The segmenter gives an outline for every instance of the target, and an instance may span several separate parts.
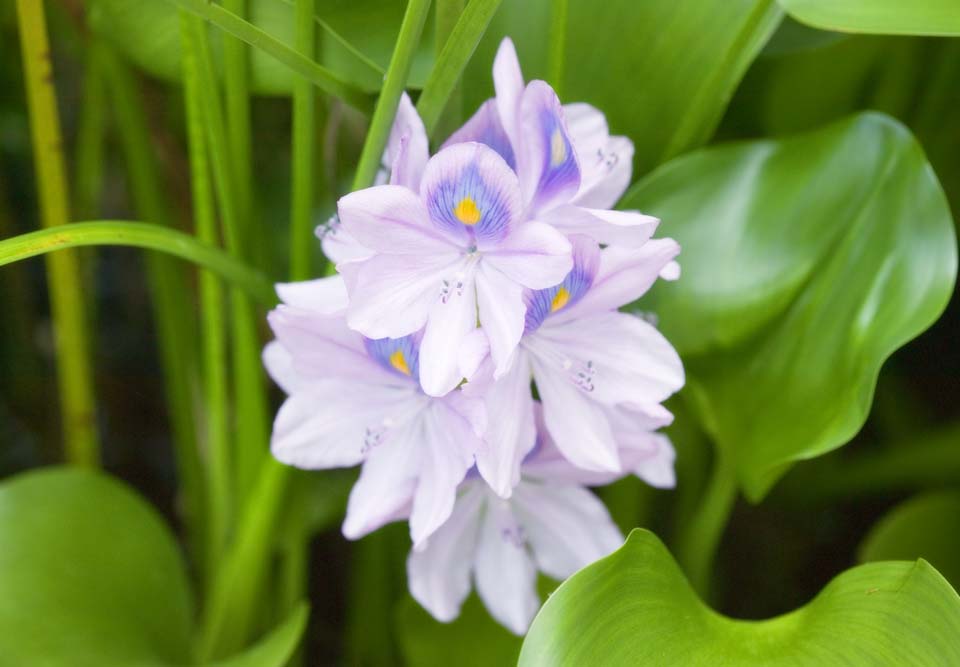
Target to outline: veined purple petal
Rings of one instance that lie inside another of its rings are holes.
[[[594,240],[581,236],[575,236],[570,238],[573,248],[573,268],[560,284],[546,289],[529,291],[525,295],[526,307],[525,334],[537,330],[545,319],[552,314],[576,304],[591,287],[599,266],[600,254],[599,248]]]
[[[516,162],[514,152],[509,138],[502,124],[495,99],[490,99],[483,103],[475,114],[459,129],[451,135],[440,149],[459,143],[477,142],[488,146],[497,152],[512,169],[516,169]]]
[[[531,81],[524,92],[520,108],[521,130],[521,146],[518,158],[518,173],[524,201],[532,215],[546,211],[557,205],[569,202],[577,193],[580,187],[580,169],[575,151],[566,126],[560,101],[550,86],[542,81]]]
[[[519,187],[516,175],[499,154],[481,143],[471,142],[450,146],[440,151],[428,162],[421,185],[421,195],[434,225],[456,236],[467,246],[476,245],[477,241],[495,242],[506,237],[521,211]]]
[[[514,146],[518,146],[519,136],[519,125],[520,102],[524,88],[524,81],[514,45],[509,38],[504,38],[499,47],[493,65],[493,78],[496,95],[495,99],[500,118],[505,131]]]
[[[405,91],[401,97],[386,149],[383,158],[383,163],[391,171],[389,183],[405,186],[416,191],[419,187],[420,178],[429,156],[428,140],[424,126],[408,95]]]
[[[409,377],[419,382],[419,334],[414,334],[398,338],[364,339],[366,350],[371,357],[387,370],[396,373]]]

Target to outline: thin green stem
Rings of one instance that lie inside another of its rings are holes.
[[[303,280],[311,276],[311,262],[314,239],[311,230],[313,219],[313,210],[315,146],[315,92],[311,83],[304,80],[295,84],[293,101],[292,166],[292,194],[290,240],[290,276],[292,280]],[[296,0],[295,13],[295,48],[305,56],[312,58],[315,50],[314,16],[314,0]]]
[[[428,134],[432,135],[435,131],[450,97],[462,75],[463,71],[473,54],[502,0],[471,0],[460,15],[436,62],[425,84],[417,105],[417,109],[423,121]]]
[[[465,6],[465,0],[435,0],[435,43],[434,47],[436,58],[438,62],[447,43]],[[461,86],[458,82],[450,92],[435,131],[440,136],[448,136],[459,126],[462,113],[463,101],[463,92]]]
[[[699,509],[688,524],[682,527],[677,546],[677,558],[684,568],[694,588],[704,596],[708,595],[714,558],[737,495],[737,483],[732,462],[717,448],[711,479],[700,501]]]
[[[237,482],[236,490],[245,493],[251,488],[258,469],[266,453],[269,436],[269,420],[258,336],[257,317],[250,301],[242,293],[233,290],[230,301],[233,337],[232,354],[236,402],[235,461]],[[230,252],[239,259],[245,257],[239,212],[238,187],[231,168],[232,156],[225,128],[224,117],[204,22],[196,17],[189,17],[189,35],[197,60],[197,70],[206,141],[209,151],[224,235]]]
[[[93,394],[93,382],[87,329],[77,256],[73,253],[61,253],[48,258],[47,269],[54,326],[59,389],[67,461],[78,465],[97,466],[100,459]],[[37,185],[43,226],[49,228],[66,224],[69,220],[66,173],[43,4],[37,0],[17,0],[17,10],[34,154]]]
[[[379,167],[392,125],[422,31],[429,12],[430,0],[409,0],[398,37],[376,106],[362,151],[353,184],[353,191],[372,186]]]
[[[88,246],[126,246],[160,251],[180,258],[212,271],[231,284],[243,290],[268,307],[276,303],[273,283],[262,274],[214,246],[199,241],[190,235],[159,225],[133,221],[90,221],[73,223],[0,240],[0,266],[65,249]]]
[[[195,342],[196,323],[192,307],[182,296],[188,291],[188,285],[181,268],[171,258],[148,252],[146,259],[154,318],[157,324],[159,348],[180,484],[181,506],[189,533],[190,544],[197,549],[202,546],[204,503],[202,472],[196,438],[193,389],[199,362]],[[111,96],[127,167],[126,171],[135,208],[139,217],[173,226],[173,217],[167,203],[161,176],[156,167],[158,163],[146,121],[146,113],[132,73],[105,45],[100,45],[100,64]]]
[[[563,77],[565,69],[565,55],[569,0],[552,0],[551,4],[549,34],[548,41],[550,45],[548,57],[548,79],[558,96],[562,96]]]
[[[74,208],[76,215],[82,218],[96,217],[99,213],[99,202],[103,186],[105,137],[106,133],[105,96],[102,61],[102,44],[93,41],[87,49],[84,66],[83,95],[78,125],[74,171]]]
[[[223,43],[224,73],[224,87],[227,134],[230,147],[236,189],[238,224],[246,239],[245,247],[249,248],[254,245],[250,226],[252,195],[252,161],[251,128],[248,71],[247,44],[234,37],[224,34]],[[242,18],[246,18],[247,0],[223,0],[223,8]]]
[[[203,565],[205,582],[209,589],[227,544],[229,521],[232,509],[228,411],[227,343],[225,331],[225,308],[223,291],[217,278],[210,271],[201,271],[200,282],[201,335],[203,358],[203,391],[206,410],[205,443],[207,505]],[[185,92],[185,110],[189,151],[194,221],[197,237],[204,242],[215,246],[218,239],[204,125],[197,57],[197,48],[191,34],[190,18],[181,13],[181,36],[183,44],[183,76]]]
[[[169,0],[182,8],[210,22],[219,28],[271,56],[297,73],[311,81],[323,91],[340,99],[363,112],[369,112],[371,105],[371,97],[361,89],[343,80],[329,70],[285,45],[251,23],[242,19],[223,7],[208,0]]]

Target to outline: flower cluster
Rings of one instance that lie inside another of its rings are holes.
[[[349,499],[343,533],[354,540],[392,521],[408,519],[413,546],[408,561],[409,587],[414,597],[440,621],[455,619],[473,583],[494,618],[514,632],[523,634],[539,606],[535,585],[537,570],[560,580],[619,546],[623,538],[600,501],[586,489],[632,473],[658,488],[673,486],[673,449],[658,430],[673,418],[660,403],[683,385],[683,368],[673,348],[648,321],[617,310],[639,298],[658,277],[677,278],[679,245],[669,239],[651,239],[659,220],[637,212],[610,210],[629,183],[633,148],[628,139],[609,135],[604,115],[587,104],[563,105],[543,80],[524,84],[512,42],[503,41],[493,71],[496,94],[431,157],[425,130],[409,99],[403,96],[385,155],[381,184],[342,197],[337,217],[317,232],[339,272],[337,277],[277,286],[283,304],[268,316],[276,338],[264,351],[266,367],[288,396],[276,418],[272,441],[273,456],[286,464],[313,469],[363,465]]]

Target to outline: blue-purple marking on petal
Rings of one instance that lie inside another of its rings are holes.
[[[476,142],[484,144],[496,151],[512,169],[516,171],[516,160],[512,146],[501,122],[495,99],[490,99],[483,103],[474,115],[444,143],[443,148],[457,143],[470,142]]]
[[[558,192],[568,189],[575,193],[580,184],[580,172],[570,139],[556,111],[550,108],[544,108],[538,113],[539,130],[542,134],[543,152],[541,156],[543,166],[536,192],[536,199],[540,201],[551,200]]]
[[[419,383],[419,336],[413,334],[400,338],[364,339],[365,346],[369,356],[386,369],[396,374],[409,377]]]
[[[508,204],[493,187],[488,184],[477,165],[469,163],[460,173],[438,183],[427,196],[428,209],[433,222],[459,233],[465,231],[474,238],[495,241],[503,239],[509,231],[511,212]]]
[[[585,243],[579,242],[574,244],[574,266],[561,283],[549,288],[526,292],[525,297],[526,304],[525,333],[530,333],[539,328],[548,316],[570,306],[579,301],[592,285],[598,268],[598,251],[595,243]]]

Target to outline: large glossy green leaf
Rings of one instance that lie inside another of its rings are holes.
[[[379,89],[400,27],[405,3],[392,0],[332,0],[317,4],[317,16],[332,32],[322,32],[320,62],[342,78],[371,92]],[[153,75],[167,80],[176,81],[181,77],[178,6],[166,0],[90,0],[90,23],[95,32],[112,43],[138,66]],[[293,47],[293,0],[249,0],[249,21],[273,37]],[[290,93],[297,75],[271,57],[252,49],[253,91],[267,95],[284,95]],[[412,66],[410,85],[416,88],[424,83],[432,63],[432,39],[426,34]]]
[[[836,665],[888,666],[960,664],[960,597],[926,561],[877,563],[859,566],[838,576],[804,607],[767,621],[743,621],[727,618],[711,610],[698,598],[662,543],[651,532],[635,530],[620,550],[586,568],[562,584],[537,615],[522,648],[520,667],[599,665],[610,667],[637,665],[736,667],[751,665],[830,667]]]
[[[606,0],[568,0],[562,65],[554,69],[563,73],[559,80],[552,80],[564,102],[587,101],[604,112],[614,133],[627,135],[634,141],[636,173],[645,173],[662,162],[709,139],[744,72],[783,16],[773,0]],[[472,62],[465,98],[471,110],[492,91],[487,79],[497,45],[504,35],[514,39],[526,78],[548,78],[549,68],[551,8],[548,0],[505,0]]]
[[[50,468],[22,474],[0,484],[0,665],[15,667],[183,667],[194,664],[194,609],[187,575],[176,541],[159,515],[124,484],[100,473],[63,468]],[[273,631],[246,651],[210,667],[282,667],[295,648],[305,626],[307,610],[303,604]]]
[[[781,140],[735,144],[701,151],[668,163],[629,192],[623,203],[661,217],[661,233],[681,241],[683,274],[679,281],[658,287],[648,304],[659,314],[664,332],[682,353],[688,372],[688,393],[706,428],[734,464],[742,489],[757,501],[792,463],[837,448],[852,437],[865,421],[879,367],[892,352],[929,326],[944,309],[956,277],[956,238],[944,195],[918,144],[899,123],[879,114],[863,114],[815,132]]]
[[[897,506],[874,526],[860,547],[859,560],[866,562],[896,559],[912,559],[921,557],[929,561],[950,581],[956,586],[960,586],[960,534],[955,528],[960,512],[960,491],[930,492],[911,499]]]
[[[960,4],[955,0],[778,0],[784,9],[798,20],[816,27],[838,31],[889,34],[954,35],[960,35]]]
[[[18,476],[0,484],[0,664],[39,667],[86,667],[183,665],[191,662],[192,601],[183,562],[173,537],[156,512],[123,485],[103,475],[67,469],[47,469]]]

